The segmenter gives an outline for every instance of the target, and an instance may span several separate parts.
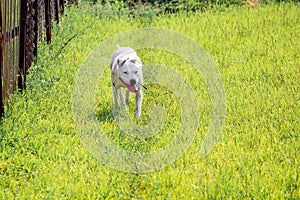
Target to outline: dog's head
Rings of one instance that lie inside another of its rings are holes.
[[[140,59],[138,58],[129,58],[123,59],[120,58],[117,60],[118,70],[114,72],[117,73],[118,76],[120,80],[123,84],[125,86],[129,89],[130,92],[137,92],[142,80],[142,63]]]

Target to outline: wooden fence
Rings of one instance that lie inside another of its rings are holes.
[[[4,112],[4,106],[5,102],[9,97],[9,95],[19,90],[21,91],[26,88],[25,81],[26,83],[26,74],[34,59],[37,54],[37,41],[44,39],[49,43],[51,42],[51,27],[54,22],[59,23],[59,15],[64,13],[64,0],[0,0],[0,96],[1,94],[0,103],[0,115],[2,116]]]

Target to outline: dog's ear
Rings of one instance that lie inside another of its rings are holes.
[[[122,67],[126,61],[126,59],[118,59],[117,62],[119,67]]]
[[[111,66],[111,72],[114,76],[116,74],[118,67],[117,63],[113,63]]]
[[[132,59],[129,61],[135,64],[142,64],[141,60],[136,58],[137,59]]]
[[[136,59],[131,59],[133,60],[129,60],[135,64],[140,62]]]

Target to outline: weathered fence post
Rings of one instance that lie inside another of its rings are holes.
[[[3,116],[5,102],[9,95],[17,90],[21,91],[26,89],[26,78],[27,72],[37,54],[37,47],[38,39],[43,37],[43,32],[45,32],[47,44],[51,43],[51,36],[52,20],[59,22],[59,14],[63,14],[64,10],[64,0],[0,0],[0,96],[0,115]]]
[[[0,97],[1,95],[0,104],[0,116],[2,117],[4,112],[3,95],[2,86],[3,88],[2,82],[2,78],[3,62],[3,52],[2,35],[2,6],[0,2]]]
[[[51,42],[51,13],[50,4],[50,0],[45,0],[45,19],[46,35],[46,40],[49,45]]]
[[[59,6],[60,14],[63,15],[64,13],[64,0],[59,0]]]
[[[20,36],[19,55],[19,65],[18,84],[18,88],[21,90],[25,89],[25,84],[26,78],[24,74],[25,70],[25,60],[26,34],[26,27],[27,9],[27,1],[25,0],[21,0],[20,3]]]

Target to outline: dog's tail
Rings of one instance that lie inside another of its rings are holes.
[[[118,50],[120,48],[119,44],[117,44],[116,47]]]

